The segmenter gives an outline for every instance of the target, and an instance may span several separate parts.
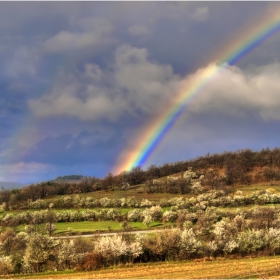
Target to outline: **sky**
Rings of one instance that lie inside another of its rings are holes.
[[[133,145],[157,115],[166,109],[164,104],[168,104],[188,79],[216,64],[220,49],[265,13],[269,13],[280,6],[279,2],[192,2],[100,2],[0,2],[0,181],[28,184],[54,179],[58,176],[77,174],[102,178],[117,168],[131,152]],[[144,170],[152,164],[158,165],[196,158],[203,155],[250,148],[257,151],[262,149],[279,147],[280,129],[280,29],[248,53],[234,65],[228,67],[199,92],[154,149],[142,166]]]

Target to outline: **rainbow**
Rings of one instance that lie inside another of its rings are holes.
[[[211,64],[204,69],[199,71],[187,79],[184,84],[178,92],[166,106],[164,112],[160,113],[143,129],[139,133],[133,140],[135,144],[131,149],[122,151],[112,171],[115,175],[123,171],[128,171],[137,166],[142,166],[148,159],[164,137],[179,118],[197,94],[198,95],[214,78],[218,78],[219,75],[226,67],[234,65],[241,59],[272,35],[280,29],[280,8],[273,11],[267,12],[264,16],[246,28],[234,39],[227,45],[217,52],[218,54],[211,60],[216,62]]]

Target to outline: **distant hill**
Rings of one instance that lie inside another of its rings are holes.
[[[4,182],[0,181],[0,190],[3,186],[4,189],[17,189],[21,188],[25,186],[25,184],[18,183],[14,182]]]
[[[82,180],[87,178],[86,176],[80,175],[67,175],[65,176],[60,176],[53,180],[51,181],[54,182],[78,182],[82,181]]]

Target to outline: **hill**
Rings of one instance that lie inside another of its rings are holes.
[[[67,175],[65,176],[60,176],[53,180],[50,181],[53,182],[66,182],[64,183],[80,182],[88,177],[81,175]]]
[[[94,177],[85,177],[81,175],[73,175],[63,176],[51,181],[34,184],[29,185],[17,191],[9,192],[8,190],[0,192],[0,204],[4,202],[12,204],[17,207],[23,207],[27,205],[27,201],[33,201],[59,195],[65,195],[78,194],[101,191],[107,192],[116,190],[125,191],[140,186],[139,192],[152,193],[167,193],[174,194],[178,193],[185,194],[193,192],[196,185],[200,188],[199,192],[206,192],[210,189],[229,190],[238,186],[265,183],[272,185],[280,182],[280,148],[271,149],[264,149],[260,151],[253,151],[249,149],[210,155],[210,154],[190,160],[171,163],[167,163],[161,166],[151,165],[147,170],[143,170],[140,166],[135,167],[130,171],[126,171],[116,175],[109,173],[105,178],[101,179]],[[193,170],[196,174],[196,178],[201,178],[201,187],[195,184],[194,178],[183,175],[189,170]],[[174,180],[168,177],[175,177],[179,180]]]
[[[18,190],[0,190],[0,226],[4,229],[0,236],[0,253],[6,257],[0,260],[0,273],[17,273],[55,271],[68,274],[70,269],[79,270],[97,270],[96,273],[108,271],[107,267],[127,266],[136,268],[138,263],[148,263],[170,261],[176,260],[176,267],[161,275],[178,277],[182,275],[179,261],[193,260],[194,275],[199,275],[197,260],[203,260],[202,274],[205,278],[206,265],[212,265],[211,277],[242,277],[263,275],[251,270],[251,257],[270,256],[280,253],[280,187],[279,180],[280,164],[278,149],[255,152],[248,150],[206,156],[189,161],[169,164],[160,167],[152,166],[145,171],[138,167],[115,176],[109,173],[104,179],[84,177],[77,175],[63,176],[51,181],[30,185]],[[250,261],[249,265],[244,263],[243,271],[234,269],[226,271],[220,261],[227,265],[230,258],[238,259],[247,257]],[[279,256],[276,263],[272,263],[268,270],[267,265],[256,268],[269,275],[278,275]],[[37,252],[44,254],[45,259],[39,260]],[[184,271],[184,276],[191,276],[189,268]],[[137,272],[137,276],[146,276],[142,273]],[[180,270],[180,274],[175,273]]]

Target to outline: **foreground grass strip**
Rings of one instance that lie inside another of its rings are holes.
[[[250,278],[252,279],[279,278],[280,274],[280,256],[275,256],[273,257],[250,258],[238,259],[219,259],[212,261],[196,260],[192,261],[139,264],[132,265],[130,264],[120,267],[109,268],[96,271],[86,272],[76,272],[70,271],[66,272],[44,273],[34,275],[17,276],[17,278],[26,279],[128,279],[183,279],[231,279],[246,279]],[[15,275],[11,278],[15,279]]]

